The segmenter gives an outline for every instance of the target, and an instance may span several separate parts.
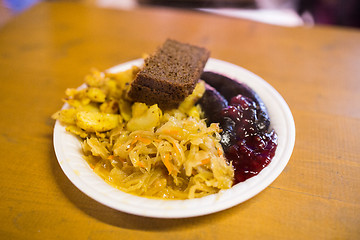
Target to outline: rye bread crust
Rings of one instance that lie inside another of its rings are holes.
[[[140,85],[132,85],[132,87],[134,91],[135,92],[142,93],[138,95],[138,102],[144,102],[149,105],[158,104],[159,107],[167,109],[170,108],[175,108],[178,106],[179,102],[178,100],[173,100],[172,95],[164,92],[161,92],[155,89]],[[157,97],[161,95],[161,98]]]
[[[190,94],[191,94],[203,71],[203,69],[211,53],[207,49],[192,45],[178,42],[178,41],[168,39],[156,52],[144,60],[144,66],[131,84],[131,85],[128,95],[132,100],[137,101],[144,102],[148,104],[157,104],[162,108],[174,108]]]

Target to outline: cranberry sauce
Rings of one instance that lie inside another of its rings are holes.
[[[255,102],[251,99],[242,95],[237,95],[231,99],[229,106],[222,110],[221,114],[227,125],[231,125],[233,132],[230,136],[221,136],[226,138],[227,143],[232,143],[224,148],[225,154],[228,161],[231,161],[235,170],[235,177],[234,184],[244,181],[247,179],[256,175],[271,162],[276,150],[277,144],[277,136],[274,130],[269,132],[265,129],[261,128],[261,123],[257,116],[257,107]]]

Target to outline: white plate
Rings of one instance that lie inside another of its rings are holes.
[[[211,58],[208,61],[205,67],[205,71],[213,71],[224,74],[248,85],[257,92],[267,107],[271,120],[271,127],[274,128],[278,135],[278,146],[275,155],[270,164],[257,175],[229,189],[216,194],[197,199],[185,200],[157,200],[138,197],[118,190],[109,185],[105,182],[97,175],[93,171],[82,157],[81,145],[79,139],[66,131],[64,126],[56,122],[54,130],[54,146],[57,158],[61,167],[66,175],[75,186],[88,196],[109,207],[128,213],[143,216],[161,218],[181,218],[198,216],[212,213],[227,209],[245,201],[259,193],[273,182],[278,177],[285,167],[289,160],[292,153],[295,141],[295,126],[292,114],[288,106],[284,100],[276,90],[261,78],[253,73],[243,68],[226,62]],[[108,72],[115,72],[128,69],[133,65],[139,66],[143,63],[142,59],[138,59],[111,68]]]

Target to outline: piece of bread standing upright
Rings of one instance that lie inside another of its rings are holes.
[[[164,44],[151,55],[144,60],[144,66],[139,72],[134,80],[131,84],[128,96],[134,101],[143,102],[149,105],[156,104],[165,109],[177,107],[189,94],[191,94],[203,71],[205,65],[211,53],[205,48],[178,42],[178,41],[167,39]]]

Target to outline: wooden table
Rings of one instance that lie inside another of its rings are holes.
[[[307,27],[289,28],[267,25],[239,19],[228,18],[190,11],[152,8],[141,8],[130,11],[106,10],[79,4],[46,2],[40,4],[20,15],[0,30],[0,128],[0,148],[1,160],[0,177],[0,239],[232,239],[360,239],[360,30],[329,27]],[[152,51],[168,37],[204,46],[211,50],[211,56],[239,65],[261,76],[280,92],[291,108],[296,124],[296,142],[294,152],[284,172],[265,190],[253,198],[233,208],[211,215],[187,219],[154,219],[135,216],[113,210],[98,203],[81,192],[69,181],[60,168],[54,153],[52,138],[54,123],[50,116],[61,107],[65,88],[79,86],[83,81],[83,77],[94,67],[103,70],[120,63],[140,57],[144,53]]]

